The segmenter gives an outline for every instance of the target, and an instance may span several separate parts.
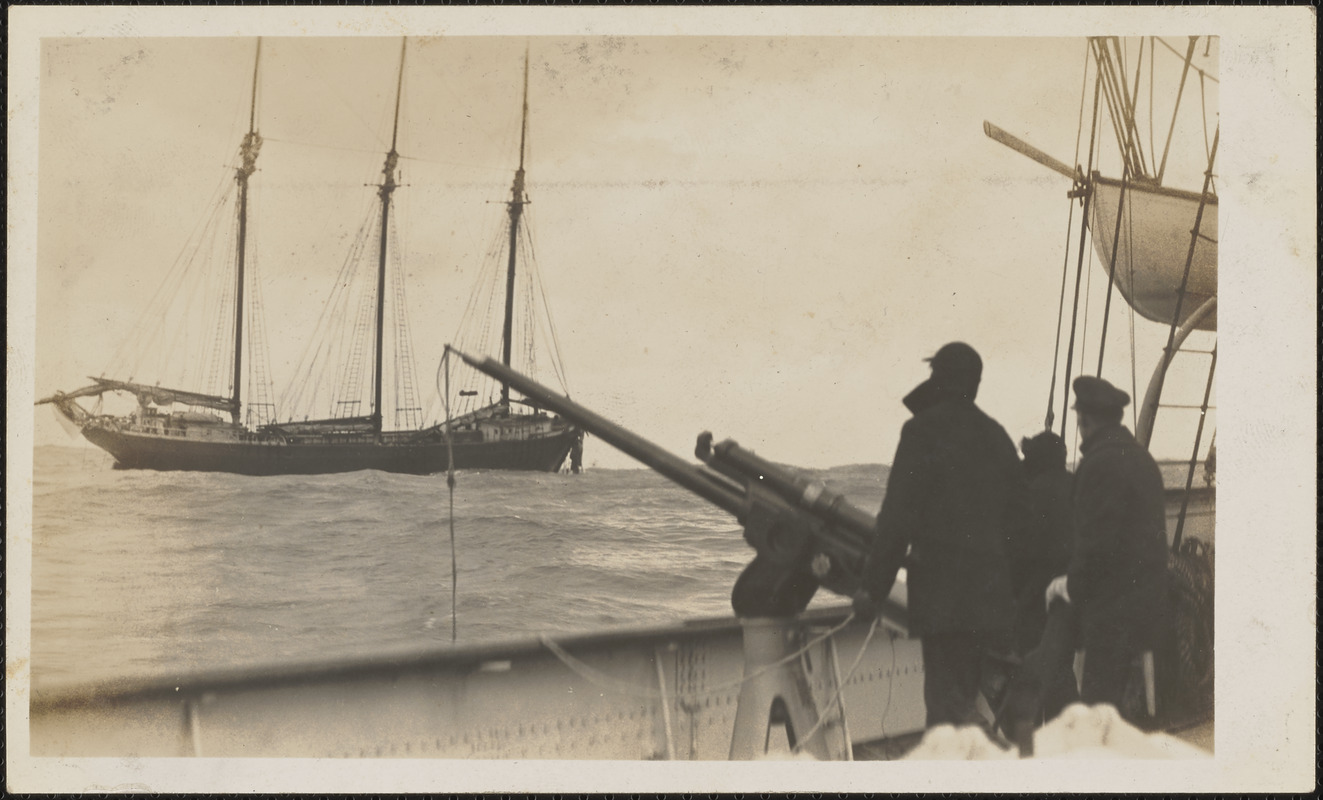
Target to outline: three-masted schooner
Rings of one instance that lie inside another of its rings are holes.
[[[359,334],[370,334],[371,342],[355,342],[356,364],[342,373],[358,390],[366,377],[370,382],[369,413],[356,413],[363,400],[338,400],[329,418],[278,421],[269,401],[256,416],[249,400],[249,424],[244,418],[245,287],[253,280],[244,273],[249,245],[249,185],[263,140],[256,126],[258,72],[261,62],[261,40],[255,55],[248,130],[243,139],[234,176],[237,189],[234,276],[224,300],[232,300],[233,316],[221,321],[232,331],[228,393],[211,393],[95,376],[91,385],[69,392],[58,392],[37,402],[53,404],[90,442],[113,455],[115,468],[217,471],[255,475],[335,473],[369,469],[400,473],[430,474],[454,468],[559,471],[569,455],[573,471],[579,470],[583,434],[574,425],[510,396],[509,387],[501,387],[499,399],[452,419],[425,426],[418,407],[409,408],[405,420],[418,422],[417,427],[386,430],[383,420],[383,371],[392,196],[397,188],[398,136],[407,39],[401,46],[391,143],[376,190],[379,200],[375,286],[360,299]],[[527,128],[528,65],[526,57],[520,159],[507,207],[509,252],[503,327],[503,362],[510,364],[516,270],[524,203],[524,140]],[[111,392],[136,397],[137,408],[126,417],[100,413],[100,398]],[[404,395],[412,406],[411,356],[407,355],[409,336],[405,320],[394,333],[396,349],[404,348]],[[402,276],[395,275],[395,302],[403,305]],[[97,408],[90,412],[75,401],[96,396]],[[371,376],[363,375],[366,354],[371,354]],[[260,316],[250,316],[250,326],[260,325]]]

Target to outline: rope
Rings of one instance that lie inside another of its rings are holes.
[[[1108,275],[1108,286],[1105,298],[1104,313],[1100,335],[1097,377],[1101,378],[1103,369],[1106,340],[1109,326],[1110,308],[1115,282],[1115,272],[1125,207],[1126,191],[1130,174],[1128,168],[1123,171],[1123,175],[1119,191],[1117,217],[1112,244]]]
[[[157,286],[143,313],[116,352],[105,371],[113,374],[118,372],[135,373],[140,369],[145,353],[153,349],[148,346],[157,336],[170,305],[180,290],[196,258],[211,230],[220,218],[221,212],[228,208],[229,196],[234,187],[233,178],[235,162],[230,162],[206,206],[208,210],[195,224],[167,271],[165,278]]]
[[[571,670],[589,682],[610,689],[624,695],[654,699],[664,699],[660,692],[638,687],[612,678],[597,670],[571,655],[548,636],[544,634],[539,637],[542,644],[562,661]],[[837,634],[854,620],[855,615],[852,611],[843,622],[807,643],[801,648],[781,659],[758,669],[738,680],[706,688],[702,694],[710,695],[740,687],[754,678],[759,677],[800,657],[814,647]],[[676,690],[677,697],[687,694]],[[689,692],[690,697],[700,692]]]
[[[1149,45],[1150,57],[1150,64],[1149,107],[1148,122],[1150,142],[1150,152],[1156,154],[1153,125],[1154,117],[1153,111],[1154,97],[1154,80],[1156,71],[1155,67],[1154,50],[1154,37],[1150,37]],[[1141,55],[1142,53],[1142,39],[1141,41]]]
[[[1131,379],[1131,398],[1137,398],[1137,364],[1135,326],[1137,313],[1133,306],[1129,308],[1129,334]],[[1130,287],[1134,288],[1134,217],[1132,213],[1127,229],[1128,254],[1127,265]],[[1138,431],[1137,416],[1139,402],[1132,402],[1131,406],[1132,414],[1132,430]]]
[[[817,722],[796,744],[791,750],[797,754],[813,737],[830,716],[830,709],[838,703],[846,685],[853,676],[859,666],[866,651],[878,627],[878,621],[876,617],[870,625],[869,630],[857,655],[843,681],[838,680],[836,692],[829,703],[825,707]]]
[[[1200,77],[1201,114],[1203,133],[1205,148],[1206,160],[1211,160],[1210,147],[1207,132],[1207,119],[1205,89],[1205,75],[1201,70]]]
[[[305,345],[294,378],[282,394],[279,404],[292,416],[310,413],[317,405],[323,382],[336,365],[340,364],[346,336],[344,327],[354,291],[357,287],[358,275],[364,249],[373,232],[374,217],[365,215],[343,262],[311,336]],[[332,411],[336,389],[332,386]]]
[[[1173,47],[1160,37],[1154,37],[1157,41],[1161,43],[1175,55],[1184,60],[1184,56],[1177,49]],[[1202,77],[1206,77],[1216,83],[1221,83],[1218,79],[1212,75],[1208,75],[1201,69],[1191,64],[1191,68],[1196,70]]]
[[[1214,575],[1211,549],[1200,540],[1190,539],[1183,543],[1179,551],[1171,553],[1168,558],[1169,592],[1175,619],[1180,686],[1185,687],[1195,701],[1208,697],[1212,689],[1214,670],[1213,654],[1214,636],[1213,603]]]
[[[1088,229],[1088,211],[1092,201],[1093,191],[1091,185],[1084,199],[1084,209],[1077,256],[1078,260],[1072,314],[1072,322],[1067,354],[1065,381],[1063,389],[1064,396],[1061,435],[1064,440],[1067,417],[1066,404],[1069,400],[1070,386],[1074,355],[1074,348],[1079,310],[1079,291],[1083,272]],[[1099,120],[1098,112],[1103,73],[1099,67],[1095,84],[1095,97],[1088,160],[1086,164],[1086,175],[1091,173]]]
[[[1073,230],[1073,212],[1075,205],[1072,198],[1069,204],[1068,223],[1063,257],[1062,278],[1058,308],[1058,317],[1054,345],[1053,371],[1050,382],[1044,426],[1045,430],[1051,430],[1054,420],[1055,385],[1057,380],[1060,350],[1062,321],[1064,316],[1064,299],[1068,276],[1070,236]],[[1086,49],[1082,80],[1080,105],[1077,123],[1077,136],[1073,161],[1077,164],[1082,131],[1082,117],[1087,91],[1087,79],[1089,54]]]
[[[1105,40],[1097,40],[1099,73],[1103,78],[1103,89],[1108,108],[1108,119],[1111,125],[1124,163],[1130,166],[1132,172],[1142,174],[1142,170],[1134,158],[1134,154],[1127,146],[1127,136],[1130,118],[1126,116],[1127,108],[1122,96],[1123,89],[1119,80],[1116,74],[1117,67],[1110,48]]]
[[[457,640],[457,564],[454,519],[454,491],[456,483],[454,475],[454,467],[449,384],[449,363],[451,347],[446,345],[440,365],[440,370],[444,370],[445,389],[442,393],[445,405],[446,421],[445,434],[448,460],[447,473],[447,483],[449,495],[449,529],[450,535],[452,592],[451,605],[452,627],[452,644]],[[442,388],[438,385],[438,391]]]
[[[1091,281],[1092,270],[1086,271],[1085,286],[1084,311],[1082,325],[1080,331],[1080,358],[1082,363],[1087,343],[1087,328],[1089,319],[1092,279]],[[1080,439],[1080,432],[1077,424],[1075,432],[1075,448],[1078,453]],[[1089,257],[1089,265],[1091,268],[1093,261],[1093,254],[1090,250]]]
[[[275,143],[290,144],[295,146],[322,149],[361,154],[380,156],[381,151],[376,149],[371,150],[359,148],[332,145],[270,137],[263,137],[263,143]],[[401,156],[401,158],[409,158],[406,156]],[[355,184],[343,184],[347,186]]]
[[[525,209],[526,221],[527,245],[529,250],[528,269],[531,273],[536,272],[536,279],[535,283],[541,297],[543,311],[552,347],[551,358],[551,366],[562,388],[568,396],[568,384],[557,330],[548,299],[544,282],[537,264],[536,255],[536,249],[533,232],[534,227],[528,219],[529,212]]]
[[[1144,155],[1137,123],[1135,119],[1136,107],[1138,103],[1139,95],[1140,78],[1142,73],[1143,50],[1141,37],[1136,64],[1136,69],[1132,92],[1133,98],[1127,98],[1131,122],[1128,135],[1143,165],[1147,170],[1147,165],[1144,161]],[[1128,42],[1126,47],[1128,51]],[[1149,72],[1152,73],[1152,67]]]

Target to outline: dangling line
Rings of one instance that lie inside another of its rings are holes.
[[[1053,428],[1054,418],[1055,386],[1057,380],[1062,322],[1064,315],[1064,297],[1068,276],[1069,246],[1070,235],[1073,230],[1073,216],[1074,202],[1073,197],[1070,202],[1070,210],[1068,216],[1068,226],[1063,258],[1062,279],[1059,297],[1058,317],[1056,333],[1054,341],[1054,355],[1052,376],[1050,381],[1049,394],[1044,424],[1044,429],[1049,431]]]
[[[1150,75],[1149,98],[1149,114],[1148,114],[1150,146],[1150,153],[1156,154],[1153,125],[1154,117],[1153,113],[1154,95],[1154,77],[1156,72],[1154,54],[1154,37],[1150,37]],[[1142,39],[1141,41],[1141,54],[1142,52]]]
[[[451,421],[449,365],[451,346],[446,344],[440,368],[444,371],[444,390],[442,394],[446,416],[445,434],[448,460],[447,477],[447,484],[449,492],[449,522],[452,577],[452,599],[451,606],[452,628],[452,643],[457,641],[457,567],[454,519],[454,494],[455,484]]]
[[[1069,401],[1070,386],[1079,309],[1079,293],[1084,264],[1086,241],[1089,225],[1088,217],[1094,191],[1091,177],[1084,198],[1083,214],[1080,237],[1071,330],[1067,352],[1067,358],[1061,426],[1061,436],[1063,440],[1068,416],[1066,405]],[[1091,129],[1091,135],[1086,174],[1091,174],[1098,122],[1098,110],[1103,73],[1099,68],[1095,86],[1095,99]]]
[[[1054,423],[1055,388],[1058,372],[1061,330],[1064,313],[1064,297],[1068,276],[1069,246],[1073,223],[1074,198],[1070,197],[1068,223],[1063,259],[1062,278],[1059,300],[1057,327],[1054,342],[1054,354],[1052,375],[1049,386],[1049,396],[1043,429],[1051,431]],[[1080,106],[1078,114],[1076,147],[1073,160],[1078,165],[1079,146],[1082,133],[1082,114],[1087,92],[1088,52],[1086,50],[1082,81]]]
[[[1135,327],[1136,311],[1132,305],[1129,312],[1130,358],[1132,383],[1131,388],[1131,397],[1137,397],[1137,388]],[[1132,213],[1127,228],[1128,255],[1127,264],[1130,286],[1134,287],[1134,237],[1133,233],[1134,217]],[[1132,430],[1137,431],[1137,411],[1139,403],[1135,402],[1131,404],[1132,414]]]
[[[1097,373],[1097,377],[1101,378],[1109,323],[1110,307],[1115,281],[1115,271],[1125,206],[1126,191],[1128,186],[1129,168],[1123,169],[1123,175],[1120,188],[1117,212],[1117,219],[1115,227],[1109,266],[1109,280],[1105,303],[1100,342]]]
[[[1206,159],[1210,157],[1210,151],[1207,133],[1207,125],[1204,72],[1200,71],[1201,114],[1203,125],[1203,132],[1205,147]]]
[[[1092,283],[1091,270],[1085,273],[1085,274],[1091,277],[1085,281],[1084,316],[1082,328],[1080,332],[1080,357],[1082,362],[1084,357],[1084,352],[1087,346],[1087,327],[1089,319],[1089,315]],[[1080,432],[1077,424],[1075,432],[1075,450],[1078,455],[1080,440]],[[1089,261],[1091,266],[1093,259],[1093,254],[1090,253]],[[1063,421],[1063,431],[1064,429],[1064,419]]]

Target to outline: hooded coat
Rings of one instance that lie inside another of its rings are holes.
[[[1016,593],[1017,615],[1016,650],[1023,654],[1037,646],[1042,636],[1047,620],[1047,612],[1044,600],[1046,588],[1054,578],[1066,572],[1070,563],[1073,537],[1072,525],[1074,477],[1064,466],[1043,468],[1036,471],[1031,468],[1030,460],[1027,456],[1025,463],[1030,513],[1021,558],[1012,567],[1012,578]]]
[[[1144,649],[1154,649],[1159,643],[1165,612],[1167,547],[1163,478],[1155,461],[1126,428],[1116,423],[1096,432],[1080,446],[1083,456],[1076,473],[1073,511],[1075,540],[1068,575],[1067,591],[1072,605],[1079,609],[1085,649],[1092,642],[1129,641]]]
[[[904,424],[879,515],[872,552],[866,567],[865,586],[873,597],[886,597],[903,560],[907,568],[909,632],[918,637],[949,633],[985,634],[1008,647],[1015,616],[1010,563],[1019,557],[1027,514],[1026,487],[1016,448],[1002,427],[978,408],[970,398],[948,395],[922,407]]]

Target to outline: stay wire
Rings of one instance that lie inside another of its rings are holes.
[[[1067,352],[1066,374],[1063,389],[1065,396],[1061,426],[1061,435],[1064,440],[1067,416],[1065,405],[1068,401],[1079,312],[1079,300],[1080,286],[1083,276],[1085,254],[1089,224],[1088,215],[1094,191],[1091,184],[1084,197],[1084,208],[1077,256],[1078,260],[1072,314],[1072,323]],[[1095,98],[1091,128],[1091,134],[1086,174],[1091,174],[1099,121],[1098,111],[1103,72],[1100,67],[1095,83]]]
[[[444,389],[442,393],[446,416],[445,435],[447,450],[447,482],[449,498],[449,524],[451,563],[451,590],[452,643],[457,642],[457,562],[454,517],[454,491],[456,483],[454,473],[453,446],[451,424],[450,389],[450,355],[452,351],[451,345],[446,345],[440,365],[440,370],[444,372]],[[443,388],[438,384],[439,391]]]
[[[1118,200],[1117,217],[1112,244],[1108,274],[1108,285],[1104,305],[1104,314],[1101,328],[1098,361],[1097,376],[1101,379],[1109,324],[1110,308],[1115,282],[1115,273],[1121,234],[1124,217],[1126,194],[1130,172],[1128,167],[1123,170]]]
[[[542,306],[550,336],[552,348],[552,368],[567,396],[569,395],[568,383],[556,325],[547,296],[545,284],[539,271],[536,275],[536,285],[541,296]],[[526,228],[528,235],[528,246],[530,254],[529,262],[531,270],[537,270],[535,247],[532,233],[533,227],[530,223]]]
[[[1085,271],[1085,289],[1083,321],[1080,332],[1080,359],[1083,363],[1087,343],[1087,331],[1091,302],[1092,271]],[[1075,449],[1078,455],[1080,440],[1080,432],[1077,424],[1075,432]],[[1089,253],[1089,264],[1091,268],[1093,261],[1093,252]]]
[[[1206,160],[1211,160],[1211,154],[1207,131],[1207,118],[1205,90],[1205,74],[1200,70],[1201,114]]]
[[[1136,310],[1131,305],[1129,313],[1129,334],[1131,377],[1131,397],[1137,397],[1137,363],[1135,329]],[[1129,277],[1129,286],[1134,287],[1134,220],[1132,214],[1127,227],[1128,253],[1127,258],[1127,265]],[[1137,418],[1137,410],[1139,402],[1131,403],[1132,415],[1132,430],[1138,431]]]
[[[1160,37],[1153,37],[1160,43],[1178,57],[1184,60],[1184,55],[1179,51]],[[1215,77],[1206,73],[1204,70],[1191,64],[1191,68],[1198,72],[1202,77],[1206,77],[1216,83],[1221,82]]]
[[[1075,205],[1073,198],[1070,198],[1066,239],[1063,257],[1062,278],[1058,308],[1058,317],[1054,345],[1053,369],[1049,387],[1049,394],[1043,429],[1051,431],[1054,423],[1054,415],[1055,389],[1058,373],[1062,323],[1064,315],[1064,299],[1067,282],[1070,251],[1070,240],[1073,229],[1073,212]],[[1089,54],[1086,49],[1082,73],[1081,97],[1077,123],[1077,137],[1075,145],[1074,161],[1078,166],[1078,158],[1080,143],[1082,136],[1082,117],[1087,91],[1087,85]]]
[[[1137,108],[1139,101],[1139,91],[1143,62],[1143,50],[1141,38],[1137,55],[1135,75],[1131,95],[1128,99],[1130,127],[1129,136],[1144,172],[1141,174],[1148,175],[1148,166],[1142,147],[1142,140],[1138,129],[1137,116]],[[1150,64],[1150,73],[1152,73],[1152,68]]]
[[[1154,117],[1153,109],[1154,103],[1154,80],[1156,71],[1155,67],[1154,50],[1154,37],[1149,37],[1150,78],[1149,89],[1149,96],[1148,123],[1150,143],[1150,152],[1156,155],[1156,150],[1153,125]],[[1142,39],[1141,41],[1141,55],[1142,53]]]

